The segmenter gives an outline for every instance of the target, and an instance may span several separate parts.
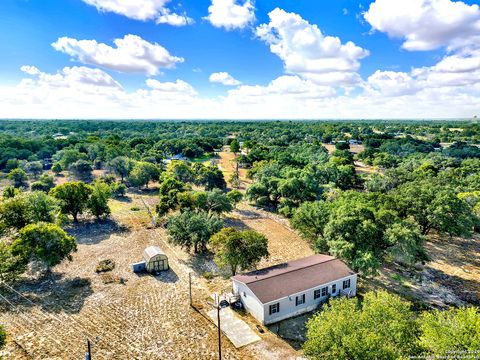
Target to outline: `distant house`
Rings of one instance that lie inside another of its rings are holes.
[[[356,292],[357,274],[353,271],[342,261],[331,256],[318,254],[312,256],[232,277],[234,294],[238,295],[247,311],[253,315],[258,321],[264,324],[271,324],[316,309],[320,303],[324,302],[330,297],[343,295],[348,296],[354,296]]]

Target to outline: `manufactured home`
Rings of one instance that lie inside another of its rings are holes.
[[[315,255],[232,277],[234,294],[238,295],[246,310],[260,322],[267,325],[314,310],[330,297],[343,296],[356,296],[357,274],[353,271],[342,261],[331,256],[318,254]]]

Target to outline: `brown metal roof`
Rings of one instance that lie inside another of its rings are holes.
[[[247,285],[262,303],[266,303],[297,293],[316,287],[347,276],[355,274],[347,265],[340,260],[328,255],[317,254],[312,256],[254,271],[241,275],[234,276],[233,279]]]

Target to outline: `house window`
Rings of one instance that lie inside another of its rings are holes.
[[[316,289],[318,290],[314,290],[314,299],[317,299],[321,297],[321,289]]]
[[[336,284],[333,284],[332,287],[332,294],[335,294],[336,292]]]
[[[299,296],[296,296],[296,306],[297,306],[301,305],[305,303],[305,294],[303,294]]]
[[[269,315],[271,315],[279,312],[279,303],[274,303],[276,304],[269,305]]]
[[[328,287],[323,287],[321,290],[321,296],[323,297],[327,296],[328,291]]]
[[[344,280],[343,283],[343,289],[345,289],[350,288],[351,282],[349,278],[348,280]]]

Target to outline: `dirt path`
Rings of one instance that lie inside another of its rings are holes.
[[[232,185],[228,182],[230,178],[236,167],[235,162],[235,154],[229,151],[229,149],[226,145],[222,150],[222,151],[218,153],[219,157],[219,167],[223,172],[226,180],[229,186]],[[247,178],[247,169],[240,168],[239,171],[240,181],[240,185],[239,190],[245,190],[253,182]]]

